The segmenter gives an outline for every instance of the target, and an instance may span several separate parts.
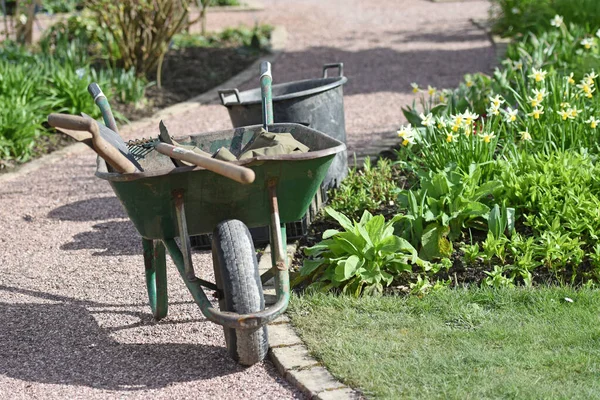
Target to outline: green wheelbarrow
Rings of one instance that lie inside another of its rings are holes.
[[[262,360],[268,351],[267,324],[285,311],[289,301],[290,292],[285,239],[285,223],[296,221],[303,217],[322,182],[336,154],[345,150],[345,144],[322,133],[301,125],[292,123],[272,124],[272,113],[269,103],[270,75],[262,74],[261,83],[265,90],[265,124],[175,138],[181,144],[195,146],[211,154],[223,146],[236,155],[265,125],[270,132],[280,133],[287,132],[310,149],[307,153],[256,157],[234,163],[251,169],[255,175],[254,183],[244,185],[201,167],[174,167],[169,157],[156,151],[131,148],[144,172],[125,174],[110,172],[105,161],[99,157],[96,176],[109,182],[141,236],[143,244],[146,280],[150,304],[155,319],[159,320],[165,317],[168,309],[165,253],[169,253],[187,287],[206,318],[223,326],[227,348],[233,359],[244,365],[251,365]],[[189,235],[212,233],[212,246],[215,283],[197,278],[192,262]],[[272,251],[272,268],[260,276],[254,245],[247,227],[270,226],[270,243]],[[275,278],[276,303],[265,309],[262,284]],[[219,301],[219,309],[213,306],[204,289],[216,290]]]

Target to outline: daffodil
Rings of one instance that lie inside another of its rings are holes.
[[[532,116],[533,116],[534,119],[539,119],[542,114],[544,114],[544,112],[543,107],[535,107],[532,112],[527,115]]]
[[[586,97],[590,98],[594,97],[592,95],[595,90],[595,89],[592,82],[592,85],[589,84],[589,80],[587,80],[584,78],[581,82],[581,83],[577,85],[577,88],[579,88],[581,93],[585,95]]]
[[[561,116],[562,120],[568,120],[566,119],[571,118],[571,114],[570,111],[565,110],[561,110],[556,112]]]
[[[582,110],[578,110],[577,108],[571,108],[567,110],[567,111],[572,119],[576,118],[578,115],[578,114],[582,112]]]
[[[598,73],[597,75],[593,69],[592,72],[584,76],[584,80],[588,85],[593,86],[594,86],[595,82],[594,80],[598,77]]]
[[[401,126],[401,127],[397,132],[398,137],[403,138],[410,137],[414,136],[414,131],[410,123],[405,126]]]
[[[489,97],[490,102],[493,106],[497,108],[502,104],[504,103],[504,101],[500,95],[496,95],[493,97]]]
[[[536,82],[540,82],[544,80],[548,72],[541,69],[532,68],[532,72],[528,77],[535,80]]]
[[[494,132],[489,132],[491,133],[486,133],[481,136],[481,139],[486,143],[490,143],[490,142],[495,136]]]
[[[421,119],[421,124],[426,127],[432,126],[434,123],[433,116],[430,112],[426,115],[425,116],[422,112],[419,116]]]
[[[446,142],[448,142],[449,143],[454,141],[455,137],[456,136],[451,133],[447,133],[446,136]]]
[[[571,72],[568,77],[566,77],[568,84],[573,85],[575,84],[575,80],[573,79],[574,75],[574,74],[575,73]]]
[[[539,101],[537,97],[532,97],[528,96],[528,102],[532,105],[530,106],[535,107],[539,105]]]
[[[407,136],[403,138],[402,143],[403,146],[406,146],[414,144],[414,137],[412,136]]]
[[[500,115],[500,111],[499,107],[495,107],[494,105],[490,105],[490,107],[485,111],[489,114],[487,115],[492,115],[496,116]]]
[[[432,87],[428,85],[428,93],[430,96],[434,96],[437,91],[438,90],[434,87]]]
[[[542,102],[544,99],[548,94],[548,93],[545,88],[543,88],[539,90],[535,89],[532,90],[535,97],[539,102]]]
[[[418,93],[420,90],[419,86],[418,85],[418,84],[413,82],[412,84],[411,82],[412,92],[414,93]]]
[[[438,129],[442,129],[446,127],[447,125],[446,121],[444,119],[440,118],[436,118],[436,125]]]
[[[570,103],[566,102],[562,102],[560,105],[562,109],[569,108],[570,108]]]
[[[594,44],[594,39],[592,38],[584,38],[580,43],[585,49],[589,50]]]
[[[505,122],[507,123],[511,123],[516,121],[518,112],[518,109],[514,109],[514,110],[511,108],[509,106],[505,112]]]
[[[523,63],[520,59],[519,61],[515,61],[513,64],[513,68],[516,70],[522,70],[523,66]]]
[[[595,129],[596,129],[598,125],[600,122],[600,120],[599,120],[592,116],[587,120],[584,122],[590,124],[590,128]]]
[[[559,15],[555,15],[555,17],[551,20],[550,24],[553,26],[558,28],[559,27],[563,24],[563,17]]]
[[[531,141],[532,139],[532,138],[526,127],[526,130],[524,131],[519,132],[519,134],[521,138],[522,141]]]
[[[470,75],[466,75],[468,76],[465,76],[465,83],[468,88],[472,87],[474,84],[474,83],[471,76]]]
[[[468,126],[472,125],[473,121],[477,119],[479,116],[479,115],[468,110],[466,110],[462,115],[462,116],[464,119],[464,123],[467,127]]]
[[[451,118],[454,124],[454,125],[461,126],[463,123],[464,118],[462,114],[455,114],[457,115],[452,115]]]

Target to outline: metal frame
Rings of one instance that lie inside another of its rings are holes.
[[[174,191],[173,195],[177,215],[181,246],[173,239],[155,240],[143,239],[146,279],[151,309],[155,318],[159,320],[167,316],[168,304],[165,247],[170,255],[189,291],[205,317],[211,321],[224,326],[236,329],[250,329],[259,327],[269,323],[283,313],[289,304],[290,292],[289,273],[286,261],[285,238],[285,224],[280,224],[277,196],[276,192],[277,184],[276,180],[270,180],[268,186],[271,211],[270,231],[271,235],[270,240],[272,251],[272,268],[260,276],[263,284],[274,276],[277,299],[275,304],[261,311],[251,314],[242,314],[220,311],[213,307],[203,288],[214,290],[222,297],[221,292],[215,284],[195,277],[191,255],[191,250],[185,216],[184,198],[185,194],[183,190]]]

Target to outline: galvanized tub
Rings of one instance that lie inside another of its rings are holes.
[[[323,78],[297,81],[280,84],[272,85],[274,121],[278,123],[288,122],[301,124],[321,132],[345,144],[346,138],[343,98],[343,85],[347,82],[347,78],[343,75],[343,63],[323,65]],[[233,126],[238,127],[261,124],[263,113],[260,88],[240,92],[236,89],[226,89],[218,91],[223,105],[227,107]],[[348,169],[346,150],[337,154],[323,182],[323,189],[338,187],[341,181],[346,177]],[[327,71],[334,68],[338,69],[338,77],[328,77]]]

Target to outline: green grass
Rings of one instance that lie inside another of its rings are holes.
[[[421,298],[411,297],[352,298],[318,294],[293,297],[289,311],[293,323],[313,354],[337,377],[349,385],[361,390],[369,397],[396,399],[404,398],[427,399],[600,399],[600,291],[589,289],[540,288],[534,289],[463,289],[439,291]]]

